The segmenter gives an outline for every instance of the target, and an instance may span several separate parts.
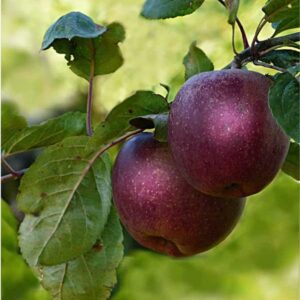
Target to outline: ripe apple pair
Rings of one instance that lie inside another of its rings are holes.
[[[171,106],[168,127],[168,144],[156,141],[151,133],[142,133],[128,141],[119,152],[113,171],[113,195],[115,204],[122,222],[131,235],[141,244],[153,250],[173,256],[187,256],[206,251],[227,237],[238,221],[243,211],[246,196],[259,192],[272,181],[282,164],[288,150],[289,140],[274,119],[268,105],[268,91],[272,81],[259,73],[236,69],[201,73],[189,79],[180,90]]]

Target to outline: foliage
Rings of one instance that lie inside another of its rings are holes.
[[[300,143],[300,133],[299,122],[300,124],[299,113],[300,109],[299,104],[299,84],[298,80],[289,73],[283,73],[275,76],[275,80],[269,92],[269,101],[272,112],[274,116],[286,133],[286,134],[292,138],[298,143]]]
[[[96,242],[97,238],[103,230],[109,214],[111,203],[110,162],[108,157],[104,155],[97,160],[92,156],[86,155],[85,148],[87,137],[73,137],[48,148],[43,152],[22,179],[18,201],[20,209],[28,214],[22,223],[20,230],[20,244],[23,255],[31,266],[41,265],[55,265],[76,258],[90,249]]]
[[[123,57],[117,44],[125,39],[125,32],[123,26],[118,23],[113,23],[105,27],[94,23],[90,18],[79,12],[72,12],[58,19],[47,31],[44,37],[42,46],[42,50],[46,50],[50,47],[54,48],[56,52],[64,54],[70,68],[74,73],[88,80],[92,76],[107,74],[114,72],[123,64]]]
[[[239,0],[226,0],[225,2],[227,6],[229,12],[228,23],[232,25],[234,25],[236,21],[239,5]]]
[[[272,27],[275,29],[274,36],[286,30],[299,27],[300,23],[299,8],[299,1],[295,0],[269,0],[263,8],[263,10],[265,13],[267,21],[272,23]]]
[[[298,51],[288,50],[275,50],[268,52],[266,55],[262,56],[261,60],[267,63],[271,63],[276,66],[284,68],[290,68],[296,66],[299,61],[299,53]]]
[[[196,74],[206,71],[211,71],[215,68],[213,64],[203,51],[197,47],[196,46],[196,42],[193,42],[190,46],[189,51],[183,60],[183,63],[185,67],[185,78],[186,80]]]
[[[58,265],[50,266],[41,266],[37,268],[42,277],[42,285],[52,294],[54,299],[87,299],[92,300],[105,299],[109,297],[112,289],[116,282],[116,268],[123,256],[122,235],[122,230],[118,218],[114,210],[112,208],[106,224],[96,243],[89,251],[73,260]]]
[[[145,129],[150,129],[154,128],[154,135],[155,139],[161,142],[167,142],[167,131],[168,113],[163,113],[159,114],[155,114],[142,116],[134,118],[129,121],[132,125],[138,128]]]
[[[145,3],[141,14],[146,18],[153,19],[157,19],[174,18],[174,17],[187,15],[193,13],[196,9],[200,7],[205,0],[177,0],[173,1],[165,0],[147,0]]]
[[[18,207],[26,215],[19,228],[19,244],[22,255],[38,277],[45,289],[49,291],[53,299],[76,300],[108,299],[116,282],[116,270],[123,256],[123,236],[117,215],[111,202],[111,160],[106,150],[142,130],[154,130],[156,140],[167,142],[168,98],[148,90],[139,90],[112,109],[104,120],[98,124],[92,137],[85,136],[86,117],[91,113],[69,112],[38,125],[29,126],[16,107],[9,103],[4,103],[2,107],[2,148],[5,156],[39,148],[44,149],[22,178],[17,199]],[[295,197],[295,185],[282,176],[272,192],[253,197],[253,202],[248,218],[255,217],[260,226],[246,223],[237,235],[239,239],[233,240],[225,250],[220,248],[210,256],[205,255],[176,263],[168,259],[142,253],[135,254],[135,262],[126,259],[121,269],[121,283],[126,282],[127,288],[116,294],[115,299],[152,299],[155,293],[174,299],[179,295],[193,295],[185,290],[199,286],[206,293],[216,294],[215,286],[206,285],[206,280],[193,282],[200,267],[202,271],[202,278],[213,277],[221,291],[238,298],[243,292],[227,288],[232,282],[210,267],[214,260],[220,261],[225,272],[230,272],[232,263],[237,266],[233,275],[234,280],[240,275],[246,277],[246,287],[255,272],[253,266],[258,266],[262,271],[277,266],[287,266],[295,256],[293,244],[292,252],[282,257],[276,254],[274,261],[268,256],[254,256],[272,249],[276,249],[276,236],[271,239],[271,235],[283,231],[281,227],[274,230],[274,220],[282,217],[286,225],[285,232],[295,233],[295,225],[287,216],[290,211],[295,212],[288,203],[281,203],[283,182],[290,188],[290,199]],[[95,76],[113,73],[121,67],[124,61],[119,44],[125,40],[124,26],[116,22],[105,25],[98,25],[89,17],[79,12],[71,12],[64,15],[51,25],[44,36],[42,50],[53,48],[58,54],[63,54],[68,66],[77,75],[89,81],[89,97],[92,98],[92,81]],[[272,45],[262,53],[254,51],[259,42],[253,39],[253,48],[247,49],[251,55],[242,60],[242,67],[255,60],[280,72],[273,76],[273,84],[269,93],[269,102],[273,115],[284,131],[292,140],[288,154],[282,170],[299,181],[299,77],[299,59],[298,44],[293,40],[289,44],[279,43]],[[48,299],[48,294],[43,290],[37,288],[38,283],[32,272],[18,253],[17,234],[17,223],[7,204],[2,202],[2,234],[5,240],[2,244],[3,264],[2,274],[4,278],[14,278],[4,287],[3,296],[11,299]],[[299,26],[299,2],[292,0],[269,0],[263,7],[264,17],[258,28],[257,35],[266,22],[270,22],[275,30],[270,40],[276,35]],[[140,14],[148,19],[163,19],[192,14],[201,7],[205,0],[186,1],[146,0]],[[183,60],[186,80],[197,73],[214,70],[214,65],[202,49],[193,42]],[[239,1],[225,0],[224,4],[228,11],[228,23],[234,27],[237,21],[237,15],[241,10]],[[177,296],[167,291],[168,283],[161,292],[160,281],[171,275],[172,280],[185,282],[186,286],[179,287]],[[247,236],[256,236],[261,249],[254,251]],[[173,270],[175,264],[184,274],[189,268],[191,276],[184,281],[181,275]],[[270,242],[266,244],[262,241],[267,233],[260,231],[262,227],[269,230]],[[141,276],[135,263],[145,265],[145,276]],[[144,287],[150,282],[155,289],[148,296],[149,290]],[[124,275],[128,267],[134,271],[130,276]],[[267,221],[264,217],[266,210],[272,211]],[[244,258],[252,256],[251,263],[245,263]],[[156,279],[158,266],[164,268]],[[265,197],[274,201],[257,201]],[[16,272],[12,273],[10,265],[14,265]],[[235,55],[237,61],[242,52]]]
[[[3,132],[10,132],[10,137],[2,142],[2,148],[5,153],[11,155],[20,152],[37,148],[45,147],[57,143],[70,136],[80,135],[85,132],[85,114],[77,112],[69,112],[65,114],[56,118],[51,119],[41,124],[28,127],[23,126],[19,130],[14,130],[10,127],[3,127]]]
[[[107,116],[105,120],[96,128],[95,133],[88,143],[87,147],[89,150],[96,149],[100,146],[99,145],[107,143],[116,138],[134,129],[129,122],[132,119],[139,116],[151,114],[158,114],[164,112],[168,110],[168,105],[163,97],[150,91],[137,91],[135,94],[126,99],[121,103],[114,108]]]

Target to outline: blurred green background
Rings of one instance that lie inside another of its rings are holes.
[[[100,120],[111,108],[138,89],[149,89],[165,94],[159,83],[171,85],[171,97],[175,94],[184,81],[184,72],[182,60],[192,41],[196,40],[198,46],[202,48],[213,61],[216,69],[221,68],[231,61],[233,56],[231,48],[231,30],[228,24],[226,11],[214,0],[207,0],[199,10],[190,16],[162,21],[150,21],[140,18],[139,13],[144,1],[132,0],[120,1],[102,0],[96,1],[46,0],[40,1],[28,0],[24,2],[13,0],[2,0],[2,100],[15,102],[20,108],[22,113],[33,123],[64,112],[70,109],[84,110],[87,83],[68,70],[64,58],[51,50],[44,52],[39,51],[43,35],[49,25],[62,15],[71,11],[80,11],[92,17],[96,23],[104,24],[114,21],[120,21],[126,28],[126,41],[120,45],[126,62],[116,73],[96,79],[95,92],[95,119]],[[140,248],[126,235],[126,256],[118,271],[118,283],[112,296],[112,300],[192,300],[196,299],[225,300],[289,300],[297,299],[298,287],[299,241],[298,237],[299,211],[299,185],[285,174],[279,174],[272,184],[259,194],[249,198],[243,218],[235,230],[227,240],[209,252],[187,259],[174,259],[159,255]],[[2,250],[2,291],[4,300],[22,300],[49,299],[14,248],[13,251]],[[239,16],[243,22],[249,37],[252,37],[257,24],[262,16],[261,8],[265,1],[242,1]],[[16,183],[11,183],[3,187],[3,197],[14,207]],[[5,231],[7,227],[2,225],[2,240],[9,239],[9,232]],[[271,31],[268,26],[261,36],[266,38]],[[237,48],[241,50],[242,45],[238,38]],[[17,224],[11,227],[16,230]]]

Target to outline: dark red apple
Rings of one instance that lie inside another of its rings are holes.
[[[236,69],[200,73],[194,76],[187,81],[180,90],[171,106],[168,128],[168,139],[175,163],[184,177],[193,187],[206,194],[222,197],[237,197],[246,196],[257,193],[272,181],[284,161],[289,145],[289,139],[283,132],[272,115],[268,105],[268,91],[272,81],[259,73]]]
[[[113,193],[114,201],[122,223],[137,242],[150,249],[173,256],[190,256],[208,250],[226,238],[233,229],[239,219],[244,207],[245,199],[225,199],[208,196],[201,193],[189,185],[182,177],[175,166],[167,144],[156,141],[151,133],[142,133],[125,143],[118,155],[113,171]]]

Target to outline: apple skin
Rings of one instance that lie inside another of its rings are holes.
[[[242,197],[257,193],[271,182],[284,162],[289,146],[289,140],[272,116],[268,103],[268,91],[272,81],[259,73],[237,69],[206,72],[194,76],[187,81],[180,90],[171,106],[168,124],[168,140],[174,160],[182,175],[193,187],[206,194],[221,197]]]
[[[125,143],[118,155],[113,170],[113,177],[112,181],[114,202],[122,223],[135,240],[145,247],[167,255],[179,257],[193,255],[208,250],[226,238],[233,229],[242,214],[245,202],[245,198],[235,199],[223,199],[209,196],[201,193],[189,185],[182,177],[176,168],[167,143],[161,143],[154,139],[152,133],[142,133]]]

